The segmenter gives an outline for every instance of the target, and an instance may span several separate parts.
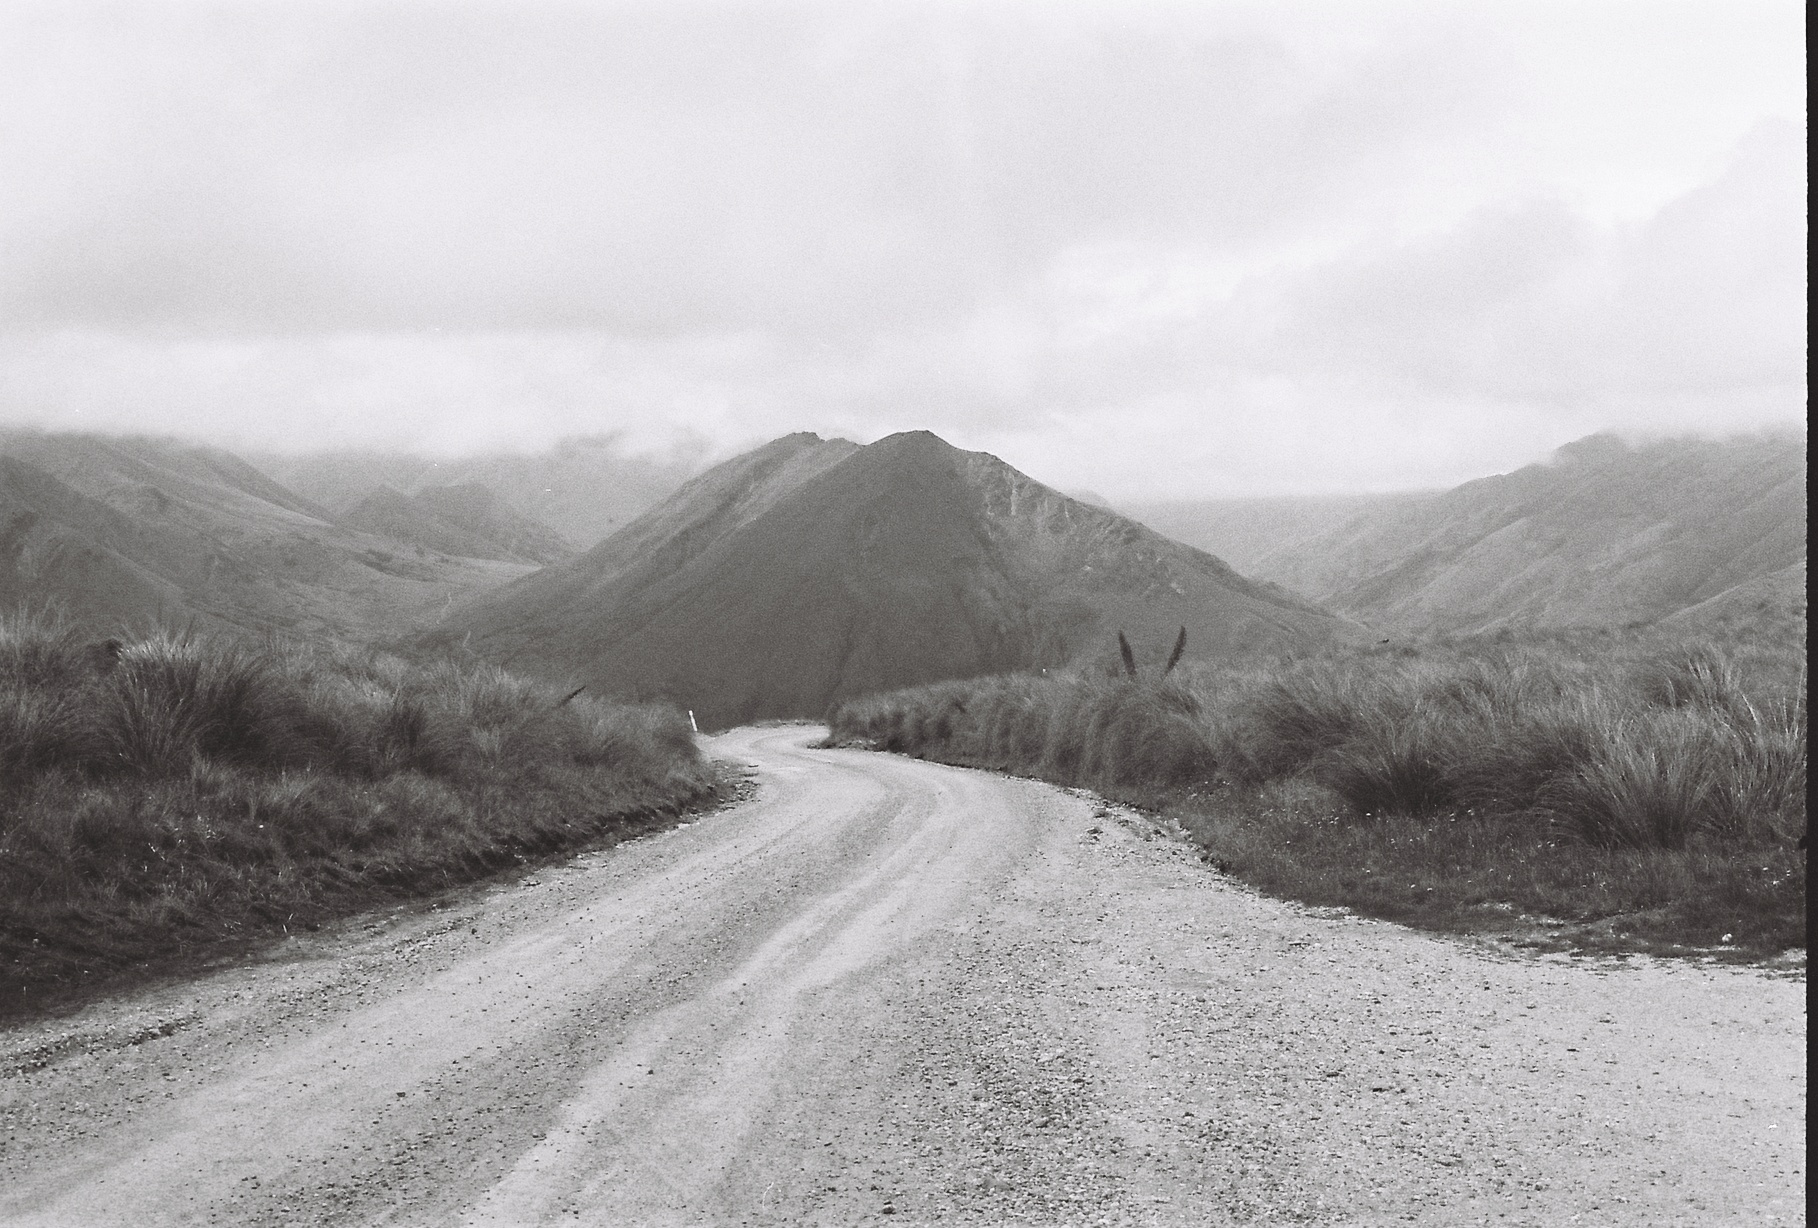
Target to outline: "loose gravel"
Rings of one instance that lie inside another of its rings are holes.
[[[682,828],[497,886],[300,937],[257,961],[0,1034],[0,1224],[1030,1224],[1034,1225],[1803,1223],[1805,1156],[1805,972],[1645,959],[1571,958],[1430,935],[1261,897],[1206,868],[1176,834],[1088,794],[865,752],[809,750],[807,728],[737,730],[714,745],[757,770],[755,799]]]

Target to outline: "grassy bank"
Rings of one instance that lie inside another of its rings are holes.
[[[276,646],[260,651],[229,643],[166,637],[93,644],[50,622],[0,620],[0,1012],[24,1009],[145,961],[167,961],[298,928],[371,905],[478,878],[503,867],[640,829],[711,795],[714,781],[680,712],[571,697],[491,668],[448,663],[421,666],[363,651]]]
[[[1620,949],[1729,946],[1754,955],[1804,945],[1805,860],[1806,686],[1803,644],[1788,639],[1730,642],[1616,634],[1471,641],[1344,652],[1227,670],[1186,667],[1169,678],[1001,677],[932,686],[849,702],[830,715],[834,740],[1083,786],[1175,815],[1215,862],[1272,893],[1444,929],[1510,929],[1512,917],[1567,944]]]

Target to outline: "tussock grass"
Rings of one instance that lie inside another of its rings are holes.
[[[1366,914],[1439,930],[1504,933],[1538,946],[1664,953],[1728,946],[1736,957],[1772,955],[1803,944],[1804,852],[1783,843],[1740,845],[1698,841],[1683,849],[1584,846],[1518,814],[1455,814],[1425,818],[1385,815],[1360,824],[1329,791],[1305,778],[1291,778],[1252,788],[1229,787],[1205,794],[1127,799],[1165,806],[1204,850],[1206,860],[1267,892],[1317,905],[1346,907]]]
[[[1794,846],[1806,831],[1806,681],[1803,644],[1786,640],[1729,642],[1615,633],[1428,643],[1229,668],[1189,665],[1159,683],[1119,676],[1003,677],[925,687],[848,702],[829,715],[833,740],[1085,786],[1178,813],[1216,859],[1283,895],[1459,926],[1479,909],[1553,916],[1650,944],[1714,944],[1725,934],[1764,950],[1804,945],[1804,856]]]
[[[0,977],[0,1011],[11,1011],[128,966],[300,927],[388,898],[431,890],[656,821],[712,793],[713,780],[680,711],[570,697],[487,665],[416,664],[361,650],[276,644],[263,648],[163,634],[127,643],[89,644],[53,621],[16,616],[0,620]]]

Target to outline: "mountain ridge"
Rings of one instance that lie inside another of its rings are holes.
[[[1608,433],[1573,442],[1544,463],[1475,480],[1434,497],[1370,511],[1338,528],[1259,560],[1256,571],[1368,625],[1412,634],[1626,625],[1658,621],[1805,562],[1806,469],[1803,439],[1777,435],[1740,436],[1721,441],[1681,438],[1630,444]]]
[[[529,566],[489,560],[428,555],[381,536],[333,523],[331,514],[231,454],[165,439],[15,431],[0,435],[0,603],[10,609],[55,605],[80,628],[106,634],[192,624],[228,632],[321,634],[368,641],[403,634],[429,621],[457,596],[521,575]]]
[[[258,453],[250,458],[286,486],[338,516],[348,514],[364,500],[386,487],[410,497],[432,488],[478,484],[488,487],[515,513],[543,525],[577,548],[591,547],[673,493],[696,470],[692,463],[676,458],[651,457],[624,452],[614,436],[576,436],[560,440],[542,452],[485,454],[441,459],[413,453],[349,449],[294,454]]]
[[[960,452],[928,432],[907,432],[864,446],[803,433],[784,437],[715,468],[586,554],[485,594],[453,613],[435,633],[518,667],[556,673],[610,693],[672,697],[717,725],[768,716],[818,716],[831,701],[866,690],[1011,669],[1058,667],[1109,650],[1116,630],[1125,629],[1146,657],[1160,657],[1184,623],[1196,655],[1306,645],[1353,633],[1348,624],[1273,586],[1247,580],[1210,555],[1167,539],[1120,515],[1066,497],[985,454]]]

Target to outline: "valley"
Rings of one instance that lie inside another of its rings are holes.
[[[124,0],[0,6],[0,1228],[1276,1228],[1697,1228],[1805,1223],[1809,817],[1809,30],[1793,4],[981,3]]]
[[[246,459],[283,485],[339,516],[386,489],[409,497],[449,487],[482,487],[522,517],[536,522],[577,548],[586,548],[619,529],[667,497],[697,472],[695,464],[685,457],[628,453],[613,435],[567,437],[542,450],[438,457],[408,453],[349,449],[285,453],[250,453]]]
[[[103,635],[189,628],[252,636],[274,634],[367,643],[399,636],[436,620],[456,601],[523,575],[534,565],[521,559],[448,554],[343,523],[230,454],[165,440],[14,433],[0,436],[0,609],[55,606],[79,625]]]
[[[1315,542],[1365,515],[1377,515],[1428,499],[1439,492],[1400,492],[1394,493],[1324,496],[1290,496],[1133,502],[1116,509],[1163,535],[1219,557],[1246,575],[1259,576],[1257,566],[1267,559],[1293,557],[1301,544]]]
[[[8,1022],[0,1037],[0,1220],[8,1224],[1234,1223],[1705,1222],[1802,1211],[1805,747],[1803,470],[1776,441],[1583,447],[1550,463],[1439,494],[1147,514],[1239,545],[1246,569],[926,432],[869,443],[791,434],[687,478],[621,490],[606,520],[539,520],[522,484],[607,464],[563,449],[498,487],[391,458],[294,463],[333,508],[222,452],[161,440],[12,434],[0,441],[0,768]]]

